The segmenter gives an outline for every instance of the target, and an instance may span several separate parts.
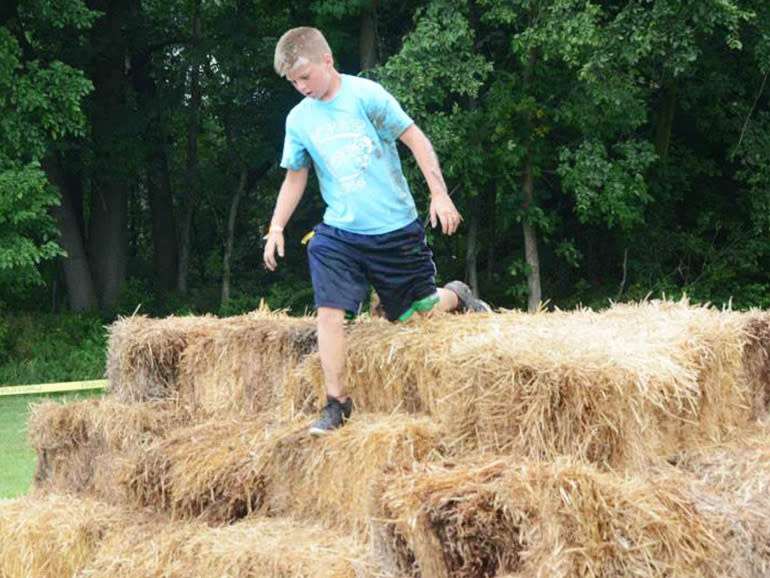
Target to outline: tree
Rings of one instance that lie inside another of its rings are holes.
[[[41,0],[35,3],[5,2],[0,13],[0,287],[5,289],[41,283],[40,263],[65,253],[58,244],[54,217],[59,200],[57,193],[49,184],[42,166],[49,151],[69,137],[82,137],[87,126],[81,107],[82,99],[94,88],[82,72],[45,53],[43,30],[87,30],[95,17],[79,0],[68,0],[55,5]],[[76,302],[77,308],[89,304]]]

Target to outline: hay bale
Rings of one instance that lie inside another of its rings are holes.
[[[296,413],[308,393],[299,393],[297,398],[290,398],[285,395],[284,383],[287,376],[304,356],[316,350],[316,320],[310,317],[294,318],[282,313],[272,313],[264,309],[240,316],[224,319],[203,338],[189,345],[182,354],[179,366],[182,396],[196,408],[208,413],[225,410],[250,413],[264,411],[275,412],[281,407],[281,413]]]
[[[728,575],[764,577],[770,575],[770,544],[767,539],[770,532],[770,435],[766,424],[762,424],[729,441],[679,453],[670,460],[678,469],[685,472],[720,496],[723,504],[728,504],[729,509],[740,518],[740,524],[734,524],[732,533],[728,538],[728,548],[737,553],[733,558],[735,566]]]
[[[424,416],[361,414],[354,416],[345,427],[329,435],[318,438],[308,435],[306,426],[277,438],[270,449],[270,460],[267,473],[272,482],[265,499],[264,509],[271,514],[292,515],[320,521],[343,532],[365,537],[369,533],[372,492],[386,472],[409,472],[418,464],[439,459],[449,451],[443,444],[444,431],[433,419]]]
[[[98,549],[103,539],[113,531],[127,524],[127,514],[119,509],[101,502],[89,499],[74,499],[70,496],[32,494],[18,499],[0,501],[0,576],[7,578],[27,577],[42,578],[58,578],[74,576],[88,563]]]
[[[257,507],[265,491],[264,464],[257,452],[271,432],[264,422],[257,420],[246,421],[232,418],[213,420],[175,431],[165,438],[147,447],[135,465],[127,487],[131,499],[140,505],[152,507],[155,511],[166,511],[174,518],[201,518],[211,522],[230,522],[245,516]]]
[[[181,355],[188,344],[205,335],[220,322],[215,316],[197,316],[169,317],[162,320],[135,315],[127,318],[120,318],[108,327],[107,376],[109,383],[108,390],[120,401],[135,402],[166,398],[174,395],[178,388],[178,366]]]
[[[67,403],[48,401],[32,406],[28,426],[30,443],[37,453],[35,481],[37,487],[62,492],[90,494],[103,499],[114,499],[121,495],[119,480],[112,477],[126,471],[125,463],[132,451],[189,420],[189,415],[170,400],[127,404],[108,398],[100,398]]]
[[[753,404],[755,415],[765,417],[770,409],[770,313],[755,310],[746,313],[744,317],[748,342],[744,357],[745,367],[749,381],[752,385],[753,394]]]
[[[364,535],[368,530],[368,514],[370,488],[386,468],[409,469],[416,463],[429,457],[440,445],[441,431],[429,418],[390,416],[359,415],[344,428],[320,439],[307,434],[309,422],[305,420],[281,426],[268,426],[258,420],[216,420],[178,431],[150,447],[137,465],[129,487],[132,498],[140,505],[167,511],[175,518],[201,518],[213,523],[230,522],[255,511],[278,515],[291,515],[324,522],[343,531]]]
[[[731,528],[741,521],[730,517],[728,508],[712,508],[715,497],[695,491],[695,487],[671,472],[657,471],[654,478],[627,478],[582,464],[560,461],[548,464],[513,463],[509,460],[475,461],[448,467],[434,467],[388,479],[382,486],[375,556],[385,569],[406,575],[457,578],[502,575],[569,577],[665,576],[688,577],[714,577],[727,575],[724,568],[740,568],[729,559],[732,554],[724,545]]]
[[[162,576],[166,578],[222,577],[235,578],[307,578],[361,578],[370,575],[363,547],[347,537],[334,534],[323,528],[303,525],[285,519],[248,519],[233,525],[211,528],[201,523],[187,522],[141,525],[126,528],[121,536],[116,536],[101,548],[94,562],[80,574],[81,578],[145,578],[149,576]]]
[[[770,516],[770,430],[766,424],[759,424],[753,428],[741,432],[729,441],[700,447],[680,452],[670,458],[670,462],[679,469],[690,474],[716,492],[728,496],[733,506],[766,511]]]
[[[751,420],[750,391],[743,364],[743,349],[747,339],[740,315],[682,303],[655,303],[614,307],[602,313],[592,311],[447,315],[404,325],[388,324],[375,320],[352,327],[349,336],[345,379],[358,407],[365,411],[388,412],[395,408],[432,413],[445,427],[453,443],[465,442],[472,449],[502,453],[520,453],[540,460],[566,454],[613,467],[641,467],[652,457],[667,455],[672,447],[688,447],[707,439],[720,439]],[[310,356],[293,378],[308,385],[323,382],[318,356]]]

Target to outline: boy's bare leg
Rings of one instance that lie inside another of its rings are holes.
[[[433,309],[436,310],[446,312],[450,312],[456,309],[459,305],[459,299],[456,293],[450,290],[443,288],[438,288],[437,291],[439,295],[439,301]]]
[[[347,399],[344,381],[345,355],[345,339],[344,326],[345,310],[319,306],[317,313],[317,334],[319,353],[324,375],[324,382],[327,394],[338,399],[343,402]]]

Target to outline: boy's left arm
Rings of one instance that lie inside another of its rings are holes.
[[[431,226],[435,228],[440,221],[443,233],[451,235],[456,231],[462,219],[450,197],[440,168],[438,159],[430,141],[416,124],[411,124],[398,138],[410,149],[428,185],[431,194],[430,215]]]

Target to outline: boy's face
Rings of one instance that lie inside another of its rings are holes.
[[[334,87],[334,70],[331,55],[325,55],[322,62],[306,62],[295,67],[287,74],[287,78],[302,95],[318,100],[327,100],[333,96],[332,91]]]

